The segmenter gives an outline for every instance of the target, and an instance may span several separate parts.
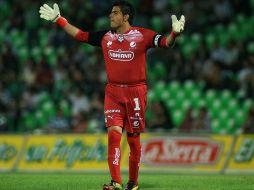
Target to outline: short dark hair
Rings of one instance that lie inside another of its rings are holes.
[[[121,11],[123,14],[124,15],[128,14],[129,15],[129,19],[128,20],[130,24],[132,24],[134,20],[135,14],[135,10],[133,6],[128,2],[124,0],[118,0],[114,2],[112,7],[117,6],[119,6]]]

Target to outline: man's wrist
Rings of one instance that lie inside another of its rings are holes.
[[[68,22],[65,18],[60,16],[60,17],[57,18],[56,23],[57,25],[63,28],[68,24]]]
[[[173,30],[170,34],[171,38],[175,38],[179,36],[181,34],[179,33],[175,33]]]

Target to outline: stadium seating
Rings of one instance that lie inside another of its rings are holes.
[[[152,28],[155,28],[153,29],[159,33],[161,33],[163,29],[163,23],[161,18],[157,16],[153,16],[155,17],[152,17],[151,22],[150,20]]]
[[[155,87],[148,92],[148,102],[153,101],[164,101],[174,125],[177,127],[181,124],[185,116],[185,113],[188,108],[192,108],[194,113],[193,116],[197,115],[197,111],[202,107],[206,107],[209,113],[211,120],[212,133],[225,134],[234,134],[238,132],[238,131],[245,121],[247,112],[252,105],[253,107],[253,100],[249,99],[245,100],[242,103],[237,97],[237,93],[233,93],[229,90],[225,90],[221,91],[211,89],[207,91],[204,91],[201,86],[199,86],[193,81],[186,80],[183,84],[177,81],[173,81],[167,85],[163,82],[160,82],[155,85]],[[148,115],[152,113],[148,113]],[[147,119],[149,120],[149,116]]]
[[[202,107],[206,107],[212,120],[211,124],[213,133],[226,134],[232,134],[237,133],[239,129],[245,121],[249,108],[254,106],[253,99],[246,99],[241,90],[236,91],[224,90],[204,89],[202,83],[191,80],[181,81],[177,79],[168,81],[168,69],[163,61],[159,60],[148,65],[147,71],[150,87],[148,94],[148,102],[157,101],[163,101],[165,104],[176,127],[180,125],[185,116],[186,110],[190,107],[196,112]],[[56,66],[59,57],[64,56],[70,49],[62,44],[56,47],[52,44],[49,37],[55,32],[56,28],[51,31],[47,28],[48,24],[40,19],[36,12],[30,10],[23,16],[25,29],[10,27],[12,23],[7,19],[1,18],[11,18],[12,12],[11,1],[2,1],[0,8],[0,19],[1,23],[0,32],[0,43],[3,44],[5,40],[10,42],[17,53],[21,67],[25,65],[30,57],[38,63],[43,59],[52,67]],[[254,20],[254,15],[247,16],[243,13],[237,13],[227,24],[221,23],[205,27],[203,32],[188,33],[179,37],[176,50],[179,50],[183,56],[184,60],[188,60],[198,49],[201,41],[205,42],[206,46],[211,53],[214,47],[214,42],[217,41],[224,46],[232,39],[238,42],[244,42],[247,48],[248,53],[254,53],[254,42],[248,39],[253,38]],[[37,107],[33,110],[27,110],[22,113],[19,130],[30,130],[47,125],[49,118],[55,116],[58,106],[63,110],[65,117],[71,117],[71,106],[68,101],[56,92],[57,95],[44,94],[40,99]],[[61,1],[61,9],[67,16],[74,17],[74,24],[78,23],[82,23],[84,18],[93,8],[93,1],[89,1],[82,3],[82,9],[87,11],[79,11],[76,16],[75,10],[71,9],[70,1]],[[165,30],[163,21],[159,15],[154,14],[151,18],[147,18],[146,23],[151,28],[159,33]],[[108,25],[108,16],[96,18],[93,29],[98,30],[105,29]],[[94,53],[96,48],[86,45],[82,45],[78,48],[83,52],[90,55]],[[22,85],[10,85],[8,87],[14,94],[18,94]],[[183,2],[177,0],[172,0],[168,2],[168,6],[177,7]],[[30,37],[26,30],[36,33],[36,42],[30,42]],[[56,83],[54,91],[59,91],[63,88],[61,83]],[[131,0],[135,7],[139,7],[141,1]],[[97,122],[91,121],[89,125],[91,129],[95,128]],[[147,119],[151,118],[152,111],[148,110],[147,115]],[[250,0],[251,9],[254,10],[254,0]],[[236,77],[234,73],[232,77],[232,82],[236,82]]]

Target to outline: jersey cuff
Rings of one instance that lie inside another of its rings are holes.
[[[166,37],[164,36],[165,37],[161,37],[159,44],[159,47],[163,48],[167,48],[168,46],[166,41]]]
[[[68,24],[68,21],[63,17],[58,17],[56,21],[56,24],[63,28]]]

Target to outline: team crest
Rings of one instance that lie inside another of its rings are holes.
[[[125,41],[124,40],[124,37],[121,33],[118,37],[118,41],[121,42]]]

